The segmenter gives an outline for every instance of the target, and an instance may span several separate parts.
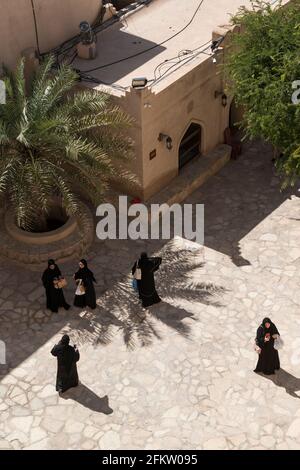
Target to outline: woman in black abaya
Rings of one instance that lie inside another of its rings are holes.
[[[46,303],[47,309],[49,309],[54,313],[58,313],[59,307],[64,307],[65,310],[68,310],[71,306],[66,302],[62,288],[55,288],[55,281],[59,280],[62,276],[60,270],[53,259],[49,259],[48,262],[48,268],[44,272],[42,276],[42,282],[44,286],[46,293]]]
[[[144,308],[148,307],[152,305],[160,302],[161,300],[157,293],[155,286],[154,276],[154,272],[158,270],[160,265],[163,259],[158,257],[149,258],[147,253],[142,253],[139,260],[136,262],[132,268],[132,273],[134,276],[137,266],[141,269],[141,279],[138,283],[139,296],[142,301],[142,304]]]
[[[76,363],[79,361],[80,357],[79,351],[77,350],[76,346],[73,347],[69,345],[70,339],[68,335],[64,335],[59,343],[52,348],[51,354],[57,358],[57,362],[58,366],[57,370],[56,389],[60,394],[66,391],[70,388],[78,386],[78,376],[77,367]]]
[[[262,323],[258,328],[255,342],[258,348],[259,357],[258,362],[256,368],[254,372],[260,373],[260,372],[266,375],[271,375],[275,373],[275,370],[280,370],[280,364],[278,351],[274,347],[274,342],[276,338],[280,336],[278,331],[275,325],[269,318],[265,318]]]
[[[93,272],[88,269],[87,262],[84,258],[79,263],[79,270],[75,273],[74,278],[78,286],[80,282],[84,289],[85,293],[82,295],[76,295],[75,293],[74,305],[78,307],[83,308],[87,306],[92,309],[96,309],[96,295],[94,285],[96,282]]]

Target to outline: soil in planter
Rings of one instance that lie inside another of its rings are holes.
[[[55,218],[48,218],[46,219],[46,223],[42,228],[41,226],[34,228],[33,228],[29,231],[32,233],[44,233],[53,231],[58,229],[63,226],[66,222],[68,220],[63,220]]]
[[[46,216],[42,216],[30,230],[24,230],[33,233],[45,233],[53,231],[58,229],[67,223],[68,217],[65,210],[60,207],[53,207]]]

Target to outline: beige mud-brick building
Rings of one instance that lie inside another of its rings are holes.
[[[86,83],[96,90],[105,90],[112,94],[118,104],[134,117],[135,123],[133,134],[136,156],[133,168],[138,174],[142,187],[139,196],[147,200],[163,189],[180,174],[186,171],[192,160],[195,171],[210,174],[218,169],[229,160],[230,152],[226,146],[218,153],[217,161],[213,159],[214,169],[210,171],[204,159],[224,143],[224,130],[234,121],[238,119],[232,98],[226,95],[221,67],[231,31],[230,15],[237,12],[241,5],[250,6],[250,0],[212,0],[201,2],[197,0],[154,0],[146,6],[126,16],[123,20],[99,34],[97,43],[98,55],[96,59],[91,61],[75,60],[74,66],[96,81],[103,82],[109,86]],[[143,76],[149,81],[143,89],[132,89],[132,80]],[[211,50],[212,40],[227,36],[214,55]],[[201,159],[206,169],[202,169]]]
[[[117,103],[134,118],[135,123],[131,131],[135,146],[135,158],[132,166],[140,180],[141,188],[137,195],[148,200],[164,189],[179,175],[176,185],[193,189],[226,163],[230,157],[230,148],[224,145],[224,130],[241,118],[232,97],[227,96],[221,67],[232,32],[230,21],[231,15],[237,12],[240,6],[250,6],[251,0],[137,0],[126,14],[122,14],[97,34],[97,58],[90,60],[72,59],[73,66],[89,81],[82,81],[82,85],[92,87],[95,91],[104,90],[112,95]],[[13,68],[24,49],[37,48],[37,35],[40,52],[44,54],[78,33],[79,22],[86,20],[93,24],[99,16],[105,2],[96,0],[0,0],[0,60]],[[132,80],[141,77],[147,78],[147,85],[140,89],[132,88]],[[222,37],[226,38],[212,54],[212,41]],[[66,55],[68,61],[75,48]],[[190,178],[179,178],[188,173]],[[273,4],[278,4],[276,0],[269,0]]]

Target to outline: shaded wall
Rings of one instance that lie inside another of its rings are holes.
[[[81,20],[95,21],[102,5],[102,0],[34,0],[38,28],[40,47],[41,52],[46,52],[52,48],[57,46],[66,40],[78,33],[78,26]],[[4,63],[10,67],[14,67],[19,57],[22,50],[31,47],[36,47],[36,39],[31,0],[0,0],[0,63]]]
[[[121,97],[114,97],[115,103],[119,105],[134,118],[135,123],[130,132],[135,144],[135,158],[130,167],[138,175],[142,189],[136,194],[146,200],[170,183],[179,174],[179,148],[183,137],[192,122],[200,124],[202,129],[201,149],[201,156],[195,158],[202,158],[219,144],[224,143],[224,130],[229,124],[229,118],[231,98],[229,96],[227,106],[223,108],[221,97],[215,98],[215,91],[225,90],[219,67],[214,64],[210,58],[157,94],[149,88],[140,90],[132,89]],[[172,137],[173,145],[172,151],[167,149],[165,142],[159,142],[158,137],[161,132]]]
[[[157,94],[148,91],[144,93],[143,100],[147,107],[142,104],[142,124],[143,134],[142,138],[143,184],[144,192],[143,197],[147,199],[177,176],[179,171],[179,149],[181,141],[190,124],[194,122],[201,125],[202,129],[201,154],[200,158],[212,150],[219,144],[224,142],[224,130],[228,126],[229,112],[229,104],[224,108],[220,97],[215,98],[215,91],[223,91],[222,77],[218,72],[216,66],[211,59],[206,61],[164,90]],[[165,142],[158,142],[159,133],[167,134],[172,138],[173,144],[172,150],[167,150]],[[156,157],[150,160],[150,153],[156,150]]]

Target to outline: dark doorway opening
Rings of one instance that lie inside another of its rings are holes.
[[[200,124],[192,123],[184,135],[181,142],[179,149],[179,169],[180,169],[193,159],[201,154],[201,142],[202,130]]]

